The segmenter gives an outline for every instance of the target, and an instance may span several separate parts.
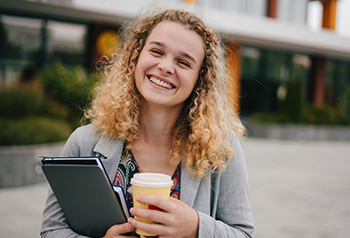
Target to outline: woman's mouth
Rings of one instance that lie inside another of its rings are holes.
[[[159,86],[167,89],[171,89],[175,87],[174,86],[170,84],[160,80],[154,77],[150,76],[148,77],[151,82]]]

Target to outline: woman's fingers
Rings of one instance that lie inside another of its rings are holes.
[[[130,238],[130,236],[123,236],[121,235],[126,234],[131,232],[136,228],[129,223],[125,223],[121,224],[115,225],[108,229],[104,238],[115,238],[128,237]]]
[[[168,214],[173,210],[173,204],[167,199],[159,197],[149,196],[141,196],[137,199],[140,203],[144,204],[148,204],[149,205],[149,209],[143,209],[134,207],[130,209],[130,214],[149,219],[157,223],[165,223],[172,222],[168,220],[169,218]]]
[[[175,199],[170,197],[171,198],[167,199],[162,197],[152,196],[140,196],[136,198],[138,202],[144,204],[148,204],[156,210],[158,207],[160,211],[161,210],[170,212],[172,208],[174,208],[171,202],[170,201],[169,203],[170,199]]]
[[[150,234],[163,234],[167,227],[161,224],[155,223],[149,224],[151,223],[145,223],[137,220],[133,218],[129,218],[128,221],[131,225],[136,227],[141,230]]]
[[[135,227],[145,231],[152,234],[158,234],[162,237],[196,237],[198,229],[198,213],[193,209],[186,204],[179,200],[171,198],[169,200],[162,198],[150,196],[141,196],[136,199],[141,203],[148,204],[161,210],[152,210],[148,209],[136,208],[135,207],[130,210],[131,214],[144,218],[149,219],[155,222],[155,224],[150,224],[138,221],[132,218],[129,219],[128,222]]]

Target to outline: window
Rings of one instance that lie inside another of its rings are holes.
[[[322,29],[323,8],[323,6],[321,2],[319,1],[310,1],[307,6],[307,25],[310,29],[315,30],[317,31]]]
[[[309,0],[279,0],[277,6],[277,18],[283,21],[288,22],[299,24],[304,25],[302,24],[306,24],[307,6]]]
[[[37,61],[40,56],[41,44],[41,28],[42,24],[41,20],[28,18],[17,17],[2,15],[0,25],[1,32],[0,49],[0,86],[10,86],[16,83],[20,78],[25,76],[24,74],[37,66]]]
[[[274,51],[266,49],[261,49],[253,47],[243,46],[241,55],[242,59],[241,80],[241,111],[243,116],[247,116],[252,113],[259,112],[276,112],[281,110],[281,106],[287,98],[287,94],[294,97],[298,97],[298,100],[306,100],[309,82],[309,75],[311,67],[311,61],[308,55]]]
[[[64,64],[73,65],[86,65],[87,61],[86,52],[86,46],[87,26],[82,24],[65,23],[56,21],[5,15],[0,15],[0,87],[8,87],[13,85],[20,81],[26,80],[34,76],[37,69],[56,60],[61,60]]]
[[[261,51],[256,48],[252,47],[248,47],[244,46],[241,50],[242,64],[242,74],[248,77],[252,76],[253,77],[257,75],[259,71],[259,63],[261,55]]]
[[[326,66],[326,72],[325,103],[334,107],[335,107],[339,110],[340,118],[344,120],[349,120],[350,116],[350,62],[329,60]]]
[[[48,62],[59,60],[66,64],[73,65],[78,64],[85,65],[86,61],[85,52],[85,41],[87,30],[85,25],[76,24],[59,22],[55,21],[48,21],[47,26],[47,58]]]
[[[266,12],[267,0],[198,0],[198,4],[199,6],[216,8],[233,12],[242,13],[251,15],[256,16],[265,16]]]

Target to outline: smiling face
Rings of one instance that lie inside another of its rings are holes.
[[[138,90],[144,99],[142,103],[148,103],[161,106],[182,108],[183,103],[190,95],[197,81],[199,72],[204,56],[204,44],[202,38],[195,32],[187,29],[181,24],[168,21],[163,21],[154,27],[147,39],[143,48],[139,56],[135,71],[135,83]]]

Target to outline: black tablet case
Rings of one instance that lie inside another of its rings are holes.
[[[103,237],[108,229],[113,225],[126,222],[130,215],[127,211],[123,212],[119,199],[125,199],[125,197],[119,198],[114,191],[103,166],[99,158],[78,158],[56,157],[47,157],[42,160],[42,169],[63,211],[72,230],[82,235],[93,237]]]

